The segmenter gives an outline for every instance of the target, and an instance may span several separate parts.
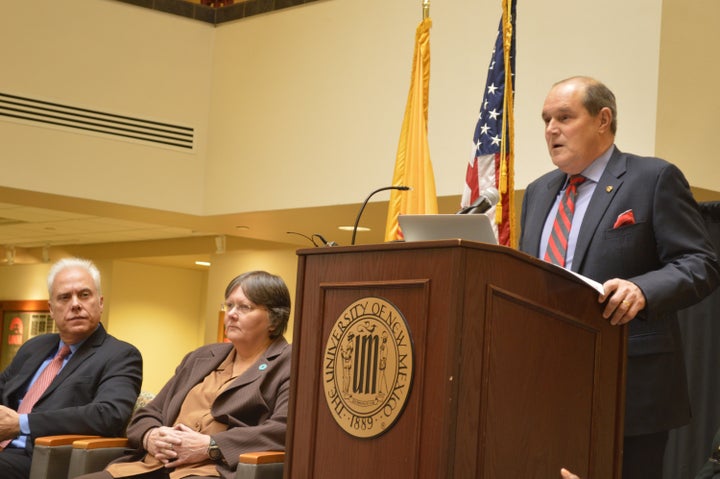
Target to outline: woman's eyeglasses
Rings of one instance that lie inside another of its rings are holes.
[[[224,313],[229,314],[234,310],[241,315],[245,315],[251,312],[256,309],[260,309],[263,307],[242,303],[235,304],[235,303],[226,302],[221,304],[221,309]]]

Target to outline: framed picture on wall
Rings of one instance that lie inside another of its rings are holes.
[[[0,345],[0,370],[4,370],[11,362],[21,345],[30,338],[41,334],[58,332],[55,323],[50,316],[46,301],[27,300],[29,301],[5,301],[0,303],[0,318],[2,325],[2,341]]]

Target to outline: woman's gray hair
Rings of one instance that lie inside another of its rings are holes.
[[[55,279],[58,273],[68,268],[80,268],[86,270],[93,279],[98,295],[102,295],[100,273],[96,266],[90,260],[79,258],[63,258],[52,265],[48,274],[47,281],[48,293],[51,300],[52,298],[52,290]]]
[[[242,288],[244,295],[256,305],[265,307],[269,311],[270,329],[269,334],[271,339],[278,338],[286,332],[290,314],[291,303],[289,291],[284,281],[280,277],[264,271],[251,271],[242,274],[232,279],[226,288],[224,296],[226,300],[238,287]]]

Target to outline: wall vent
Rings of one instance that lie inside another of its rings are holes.
[[[0,116],[42,124],[90,132],[176,147],[186,149],[193,149],[194,133],[193,128],[109,113],[70,106],[7,94],[0,92]]]
[[[12,218],[8,218],[0,217],[0,226],[7,226],[21,224],[26,223],[23,221]]]

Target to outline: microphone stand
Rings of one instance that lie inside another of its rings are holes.
[[[407,186],[388,186],[377,189],[369,194],[358,213],[354,224],[351,245],[355,245],[355,240],[360,218],[368,202],[376,193],[387,190],[401,190],[406,191],[411,188]]]
[[[291,231],[287,231],[286,234],[292,234],[300,236],[305,238],[312,242],[315,247],[317,247],[319,246],[312,237],[306,235],[298,232]]]

